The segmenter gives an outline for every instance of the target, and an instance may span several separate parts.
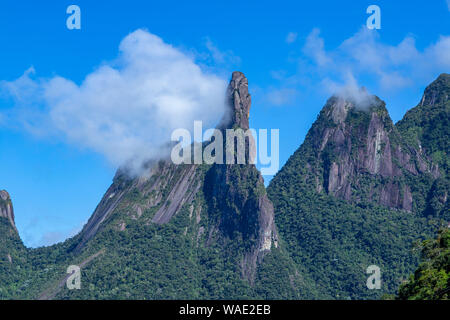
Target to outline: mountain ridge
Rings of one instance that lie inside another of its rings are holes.
[[[448,177],[433,160],[430,154],[417,148],[405,138],[404,131],[397,128],[390,118],[384,103],[375,96],[368,100],[373,103],[358,109],[344,97],[333,97],[328,100],[303,142],[269,184],[267,191],[275,207],[277,225],[280,235],[288,244],[287,249],[297,264],[302,264],[321,292],[334,299],[346,297],[352,299],[380,299],[383,293],[395,292],[406,276],[414,270],[418,263],[418,256],[411,251],[411,243],[433,236],[441,224],[450,219],[446,192]],[[384,285],[382,291],[370,291],[365,286],[365,268],[374,263],[382,269]],[[450,118],[448,111],[436,121],[435,129]],[[439,86],[448,94],[450,88]],[[447,110],[441,103],[436,108]],[[447,96],[434,93],[434,97]],[[433,215],[428,213],[431,204]],[[435,88],[434,82],[427,88]],[[435,98],[434,102],[443,100]]]
[[[254,164],[173,164],[169,158],[148,163],[148,172],[140,177],[129,177],[123,169],[118,170],[112,184],[82,231],[70,241],[67,251],[77,259],[85,259],[106,247],[106,254],[92,262],[85,272],[95,277],[101,276],[101,269],[117,267],[103,265],[123,249],[115,248],[113,243],[129,236],[150,237],[148,246],[165,253],[156,258],[141,256],[135,259],[145,260],[160,270],[158,265],[166,263],[171,256],[187,254],[191,257],[187,261],[178,260],[171,262],[177,265],[189,265],[192,271],[184,270],[187,266],[175,272],[181,272],[180,279],[187,276],[191,279],[193,292],[227,298],[219,293],[222,289],[212,284],[199,284],[203,272],[210,273],[217,269],[222,271],[216,275],[220,280],[226,273],[235,287],[229,288],[230,294],[258,296],[277,297],[273,292],[279,286],[265,286],[266,281],[283,281],[283,294],[287,297],[300,297],[299,286],[300,273],[286,254],[279,246],[278,234],[275,226],[273,207],[265,191],[263,178]],[[224,133],[228,129],[248,129],[248,120],[251,104],[251,97],[248,91],[248,80],[242,72],[233,72],[227,92],[228,110],[217,128]],[[263,278],[264,270],[272,268],[274,264],[281,266],[287,270],[275,280],[272,275]],[[177,241],[185,253],[163,243]],[[57,297],[77,296],[76,292],[64,290]],[[161,237],[156,234],[168,232],[173,235]],[[149,276],[149,281],[160,281],[153,276]],[[132,244],[126,240],[123,250]],[[163,287],[167,288],[174,284],[166,283]],[[214,264],[208,261],[214,257]],[[246,163],[250,159],[246,153]],[[124,263],[128,263],[128,259],[122,259]],[[194,143],[191,148],[198,147]],[[212,277],[207,283],[214,281]]]
[[[112,183],[82,231],[64,242],[48,247],[29,249],[24,247],[17,232],[13,230],[14,214],[10,197],[4,191],[0,205],[0,284],[0,298],[109,299],[379,299],[383,294],[397,292],[399,286],[418,265],[420,259],[411,249],[412,242],[432,237],[442,223],[449,220],[448,188],[447,143],[440,138],[448,136],[448,74],[443,74],[425,90],[423,97],[417,106],[406,113],[403,120],[394,125],[382,100],[361,89],[358,98],[333,96],[325,104],[302,144],[265,189],[263,177],[253,164],[174,164],[168,159],[147,162],[146,175],[131,178],[122,167],[117,171]],[[227,129],[247,129],[251,102],[247,79],[242,72],[233,72],[227,92],[228,110],[217,128],[223,132]],[[82,290],[69,290],[64,287],[67,265],[83,265]],[[366,287],[366,267],[374,264],[381,267],[383,279],[383,290],[373,292]]]

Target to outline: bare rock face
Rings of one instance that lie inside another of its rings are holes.
[[[226,111],[219,127],[219,128],[224,129],[238,127],[245,130],[249,128],[249,115],[251,104],[251,97],[248,90],[248,81],[244,74],[237,71],[232,73],[232,77],[227,90],[226,102],[229,107]]]
[[[236,233],[242,235],[246,249],[241,265],[242,276],[252,283],[256,273],[257,264],[273,246],[278,247],[278,236],[274,221],[274,208],[266,193],[262,176],[253,164],[214,164],[207,174],[204,188],[207,198],[213,205],[212,211],[221,212],[217,220],[220,230],[228,237],[233,238]],[[224,129],[241,129],[245,130],[249,128],[249,114],[251,106],[251,98],[248,92],[248,81],[242,72],[234,72],[228,90],[229,114],[225,116],[219,128]]]
[[[183,205],[192,201],[195,195],[200,188],[201,183],[195,173],[197,165],[173,165],[170,160],[162,160],[153,164],[149,170],[148,175],[136,178],[130,178],[127,173],[120,170],[116,173],[113,183],[107,191],[80,234],[81,239],[74,252],[79,252],[86,244],[89,240],[93,238],[112,214],[118,209],[125,207],[128,215],[134,219],[138,219],[142,216],[143,211],[154,208],[159,208],[151,220],[151,223],[163,224],[169,222],[172,217],[180,210]],[[133,203],[129,196],[136,192],[145,199],[144,203],[140,204]],[[170,188],[168,195],[164,197],[164,193]]]
[[[17,230],[15,224],[14,216],[14,212],[11,200],[9,193],[5,190],[1,190],[0,193],[0,217],[2,217],[7,218],[14,230]]]
[[[142,177],[131,178],[122,170],[118,171],[113,182],[93,214],[79,235],[80,240],[74,251],[80,252],[87,244],[108,222],[116,212],[127,212],[132,219],[140,220],[144,223],[167,224],[184,208],[189,208],[190,218],[195,214],[197,224],[205,217],[210,223],[210,230],[200,227],[197,239],[198,245],[208,245],[214,237],[219,243],[221,238],[240,242],[244,252],[240,264],[242,277],[252,283],[255,277],[258,263],[273,247],[278,247],[278,236],[274,221],[274,208],[266,193],[262,176],[253,164],[220,164],[206,165],[188,164],[174,165],[169,158],[150,163],[148,173]],[[249,128],[249,113],[251,105],[251,97],[248,91],[248,81],[242,72],[233,72],[227,91],[226,101],[229,107],[218,127],[221,130],[241,128],[245,130]],[[206,202],[206,211],[196,206],[196,199],[204,195]],[[115,230],[121,230],[117,226],[125,225],[122,220],[115,224]],[[153,211],[150,220],[145,212]],[[139,197],[139,201],[133,199]]]
[[[401,181],[406,175],[415,176],[422,174],[433,174],[433,167],[430,161],[416,150],[408,147],[403,141],[399,133],[396,129],[385,107],[385,103],[376,96],[371,96],[367,98],[363,106],[353,100],[335,96],[329,99],[307,137],[313,146],[315,160],[308,163],[313,174],[317,175],[315,179],[316,183],[315,189],[319,192],[323,191],[351,202],[359,202],[365,200],[373,201],[388,207],[411,211],[413,207],[413,198],[410,187]],[[368,191],[360,188],[368,186]]]

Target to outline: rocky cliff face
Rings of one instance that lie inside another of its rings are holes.
[[[154,163],[149,170],[147,175],[133,179],[128,176],[126,172],[119,170],[114,178],[113,183],[107,191],[88,222],[84,227],[80,235],[81,239],[75,250],[78,253],[86,243],[95,236],[102,226],[115,211],[123,208],[126,214],[134,219],[139,219],[145,211],[157,210],[153,217],[145,221],[145,223],[156,223],[161,224],[169,222],[170,220],[183,205],[192,201],[200,186],[199,177],[195,175],[197,165],[173,165],[170,160],[162,160]],[[140,202],[132,203],[129,197],[134,194],[139,195]],[[126,228],[123,224],[121,228]]]
[[[449,183],[446,172],[448,157],[449,130],[448,75],[441,76],[427,88],[423,98],[418,106],[407,112],[404,119],[394,126],[382,101],[361,91],[356,102],[353,98],[330,97],[306,137],[304,142],[272,180],[267,190],[275,208],[277,227],[283,240],[290,245],[286,247],[297,264],[304,266],[316,285],[329,298],[346,299],[379,299],[383,293],[396,292],[400,283],[414,272],[418,264],[417,258],[411,251],[411,244],[425,235],[433,235],[442,223],[450,221],[448,194]],[[383,266],[383,284],[381,290],[367,290],[365,268],[372,264]]]
[[[411,243],[424,236],[431,236],[443,219],[450,220],[448,195],[449,185],[449,75],[444,74],[428,87],[419,105],[408,112],[398,125],[393,124],[382,101],[376,97],[367,95],[364,101],[340,97],[330,98],[306,137],[304,142],[270,183],[267,196],[261,175],[253,164],[173,164],[168,158],[148,162],[146,175],[136,178],[131,177],[122,169],[118,170],[112,184],[80,234],[64,242],[50,247],[33,250],[24,247],[14,226],[14,215],[9,195],[5,190],[0,193],[0,282],[7,290],[0,290],[0,298],[123,299],[315,299],[374,299],[396,291],[399,284],[417,265],[411,250]],[[251,103],[247,80],[241,72],[234,72],[226,96],[230,108],[218,127],[224,134],[227,129],[249,129],[248,117]],[[80,264],[83,270],[83,290],[67,290],[64,285],[67,265]],[[383,290],[367,290],[365,268],[373,264],[383,266]],[[56,282],[61,285],[54,292]]]
[[[307,136],[302,151],[308,160],[306,166],[313,177],[316,192],[324,192],[352,202],[373,201],[391,208],[395,208],[412,211],[414,201],[410,185],[404,182],[407,177],[424,174],[439,176],[437,168],[424,156],[418,151],[404,143],[400,134],[392,122],[386,109],[384,102],[377,97],[367,95],[363,104],[352,99],[335,96],[329,99]]]
[[[4,190],[0,190],[0,217],[6,218],[15,231],[16,229],[14,217],[14,213],[12,204],[10,196],[8,192]]]
[[[231,80],[227,89],[226,98],[229,108],[226,110],[220,125],[219,126],[220,129],[224,129],[236,127],[244,129],[244,130],[249,128],[249,117],[251,105],[251,96],[248,90],[248,80],[242,72],[233,72]]]
[[[79,240],[74,252],[81,252],[88,242],[110,221],[115,221],[118,232],[127,229],[126,219],[113,220],[119,212],[130,218],[141,221],[145,224],[165,224],[170,222],[183,208],[187,208],[198,223],[203,219],[210,221],[209,229],[199,228],[197,238],[205,241],[202,245],[207,246],[212,241],[219,241],[223,237],[237,241],[241,241],[244,252],[240,264],[242,277],[251,282],[254,280],[258,263],[273,246],[278,246],[278,238],[274,221],[274,208],[266,194],[262,177],[253,164],[220,164],[206,165],[188,164],[174,165],[169,158],[149,164],[148,174],[133,179],[120,169],[117,173],[112,184],[79,236]],[[228,110],[219,127],[225,133],[226,129],[238,128],[249,129],[249,114],[251,103],[247,79],[242,72],[233,72],[227,92]],[[205,196],[206,206],[198,207],[199,198]]]
[[[220,230],[229,237],[233,238],[236,231],[243,236],[244,244],[248,247],[241,263],[242,276],[252,282],[256,272],[257,263],[261,261],[265,252],[270,251],[273,245],[278,247],[278,236],[274,221],[274,208],[266,193],[263,179],[256,167],[252,164],[214,164],[207,173],[205,184],[205,194],[211,205],[211,212],[217,212],[217,220]],[[219,128],[226,129],[231,128],[249,130],[249,115],[251,104],[251,97],[248,91],[248,81],[242,72],[234,72],[227,92],[230,109],[229,114],[225,116]],[[247,140],[246,147],[246,163],[249,161],[249,144]]]

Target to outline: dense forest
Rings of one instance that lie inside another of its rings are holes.
[[[401,285],[397,299],[424,300],[450,300],[450,229],[441,229],[436,239],[429,239],[424,241],[417,246],[421,253],[422,261],[417,269],[406,282]]]
[[[334,96],[328,100],[301,145],[265,189],[261,175],[254,165],[175,165],[166,160],[151,163],[148,177],[131,177],[119,169],[111,186],[83,230],[76,236],[53,246],[31,249],[24,246],[6,208],[11,208],[11,199],[0,199],[0,299],[378,299],[395,296],[399,299],[449,299],[449,205],[450,75],[443,74],[427,87],[420,103],[395,124],[391,120],[384,102],[375,96],[367,96],[371,104],[363,107],[351,99]],[[247,129],[250,104],[247,80],[241,72],[234,72],[228,90],[233,119],[222,128],[240,127]],[[69,265],[81,266],[81,290],[69,290],[66,285]],[[377,291],[366,286],[369,265],[377,265],[381,271],[382,287]]]

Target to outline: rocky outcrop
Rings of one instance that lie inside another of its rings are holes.
[[[214,164],[210,165],[190,164],[174,165],[170,159],[149,162],[147,174],[137,178],[130,178],[123,169],[118,171],[111,186],[106,193],[92,216],[79,235],[80,240],[74,251],[79,253],[93,237],[103,228],[116,212],[127,213],[132,219],[142,219],[142,223],[167,224],[184,208],[188,207],[192,218],[194,209],[198,225],[203,215],[211,222],[209,231],[200,226],[196,240],[199,245],[208,246],[214,233],[216,241],[222,237],[240,242],[244,252],[240,264],[242,277],[252,283],[255,277],[257,266],[267,252],[278,245],[278,235],[275,227],[273,206],[266,194],[262,176],[253,164]],[[249,113],[251,105],[251,97],[248,91],[248,81],[242,72],[233,72],[226,96],[228,108],[218,128],[223,131],[224,137],[227,129],[249,129]],[[204,211],[195,205],[196,199],[205,196],[206,207]],[[119,221],[115,226],[115,230],[122,231],[126,228],[126,223]],[[201,243],[202,235],[207,235],[205,243]],[[144,212],[154,212],[148,216]]]
[[[118,170],[112,184],[103,197],[93,214],[84,227],[80,234],[80,241],[74,251],[78,252],[84,247],[88,241],[94,237],[114,211],[124,207],[129,216],[135,219],[140,218],[145,210],[153,208],[159,208],[151,220],[152,222],[161,224],[169,222],[173,215],[185,204],[191,201],[200,188],[199,182],[195,175],[196,165],[174,165],[168,160],[162,160],[152,164],[146,175],[135,178],[131,178],[126,171]],[[146,201],[140,204],[135,203],[132,195],[136,193]]]
[[[232,73],[232,77],[227,89],[226,100],[228,107],[225,112],[224,116],[218,128],[222,129],[233,128],[240,128],[245,130],[249,128],[249,116],[251,104],[251,96],[248,90],[248,81],[244,74],[236,71]]]
[[[253,164],[249,163],[249,152],[246,152],[246,164],[214,164],[207,174],[204,189],[205,194],[212,205],[211,211],[221,212],[217,219],[220,230],[231,239],[236,233],[243,236],[243,244],[247,245],[246,252],[241,262],[242,276],[252,282],[255,276],[258,262],[262,260],[265,253],[271,250],[272,246],[278,247],[278,236],[274,221],[274,208],[266,193],[262,176]],[[251,97],[248,91],[248,82],[245,76],[240,72],[234,72],[228,90],[229,114],[225,116],[219,128],[224,129],[249,129],[249,114],[251,106]],[[249,143],[244,146],[249,149]]]
[[[201,181],[196,178],[196,173],[197,165],[180,165],[181,171],[180,178],[173,185],[167,198],[152,218],[152,222],[160,224],[168,223],[171,219],[184,205],[193,201],[195,196],[201,187]]]
[[[14,217],[14,212],[11,200],[9,193],[5,190],[1,190],[0,193],[0,217],[7,218],[9,222],[15,231],[16,229]]]
[[[375,96],[367,96],[363,105],[351,98],[333,96],[327,102],[305,140],[312,146],[310,150],[313,156],[307,164],[311,174],[316,175],[316,184],[315,189],[319,192],[323,191],[351,202],[373,201],[388,207],[411,211],[413,207],[413,198],[410,187],[404,181],[405,176],[417,176],[421,174],[436,174],[430,161],[418,151],[406,145],[389,116],[384,102]]]
[[[299,149],[295,152],[272,180],[268,188],[269,195],[275,206],[278,227],[283,240],[290,244],[287,248],[298,265],[303,265],[310,270],[318,289],[324,287],[326,292],[342,300],[348,295],[349,299],[366,299],[360,295],[365,291],[371,295],[376,291],[366,290],[365,279],[359,276],[362,265],[367,265],[376,260],[396,275],[383,281],[383,290],[397,290],[398,286],[417,266],[415,256],[410,249],[411,239],[421,239],[426,234],[433,234],[443,222],[447,225],[450,213],[448,198],[449,182],[445,173],[445,166],[448,162],[450,106],[447,99],[450,88],[450,77],[442,76],[428,87],[420,104],[408,112],[400,124],[393,125],[382,100],[360,92],[352,97],[335,96],[328,100]],[[351,276],[354,267],[356,277]]]

